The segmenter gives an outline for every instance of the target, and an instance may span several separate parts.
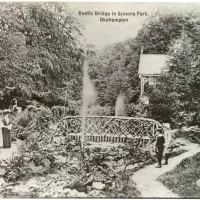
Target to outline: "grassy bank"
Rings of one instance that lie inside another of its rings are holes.
[[[160,181],[168,188],[172,191],[177,194],[181,197],[188,198],[188,197],[193,198],[199,198],[200,194],[200,188],[197,184],[196,182],[200,179],[200,167],[199,169],[200,163],[200,153],[197,153],[197,154],[189,158],[184,159],[175,169],[160,176],[158,179]]]

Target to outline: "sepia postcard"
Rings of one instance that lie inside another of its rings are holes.
[[[15,1],[11,2],[1,1],[0,6],[0,198],[200,198],[200,64],[200,3],[116,2],[43,2],[35,1],[23,2]]]

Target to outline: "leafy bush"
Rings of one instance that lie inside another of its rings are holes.
[[[154,161],[154,159],[149,153],[142,150],[138,148],[138,146],[132,143],[130,143],[125,146],[119,146],[116,148],[103,149],[99,148],[86,148],[84,152],[83,169],[84,171],[83,176],[84,182],[83,180],[84,185],[90,186],[93,181],[105,183],[106,187],[103,191],[108,197],[128,197],[139,196],[139,193],[133,183],[132,188],[132,192],[128,191],[128,187],[132,180],[130,174],[134,172],[126,169],[129,165],[150,163]]]
[[[76,115],[80,114],[80,107],[79,102],[75,103],[70,103],[67,107],[63,106],[53,106],[51,109],[52,112],[54,117],[57,121],[62,118],[66,116]]]
[[[28,126],[30,122],[34,119],[35,116],[36,118],[36,113],[37,109],[36,111],[37,108],[31,109],[31,110],[27,108],[26,109],[17,115],[13,123],[16,125],[20,126],[24,128]]]
[[[116,114],[114,112],[114,108],[113,108],[110,106],[103,107],[99,105],[95,105],[93,106],[88,109],[88,115],[104,116],[108,116]]]
[[[24,162],[23,155],[17,155],[8,160],[2,161],[0,161],[1,163],[1,168],[5,170],[5,172],[2,176],[6,182],[15,182],[21,180],[26,177],[29,177],[31,173],[31,170],[29,168],[25,167]]]
[[[27,138],[29,135],[37,133],[42,137],[42,135],[48,134],[50,122],[54,121],[53,116],[51,110],[47,107],[41,106],[39,107],[31,107],[27,108],[23,111],[14,119],[13,124],[12,134],[16,136],[18,138],[23,140]]]
[[[150,111],[148,106],[143,104],[140,102],[136,103],[138,104],[131,103],[127,105],[127,112],[128,116],[137,117],[145,117],[149,118],[150,116]]]

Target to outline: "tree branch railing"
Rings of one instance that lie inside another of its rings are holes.
[[[130,140],[137,140],[141,142],[141,145],[145,146],[155,135],[155,130],[158,128],[162,128],[162,125],[158,122],[152,119],[144,118],[138,118],[118,116],[87,116],[85,119],[85,125],[82,124],[83,118],[82,116],[68,116],[61,119],[58,123],[56,131],[53,134],[51,139],[53,143],[54,142],[59,140],[59,144],[65,144],[67,140],[76,140],[80,141],[83,136],[85,142],[103,142],[118,143],[122,143],[126,142]]]

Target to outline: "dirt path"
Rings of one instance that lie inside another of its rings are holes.
[[[172,192],[161,183],[162,182],[157,181],[157,178],[162,174],[171,170],[177,165],[185,158],[195,155],[198,152],[200,152],[200,148],[199,145],[191,143],[186,146],[190,150],[178,156],[170,159],[169,161],[169,165],[163,165],[162,168],[155,168],[155,164],[151,165],[148,166],[142,169],[135,173],[132,177],[133,180],[136,184],[138,189],[141,193],[141,197],[150,198],[156,197],[165,198],[175,198],[179,196],[177,195]]]
[[[19,142],[14,142],[11,144],[11,148],[6,149],[8,148],[1,148],[0,151],[0,160],[5,160],[11,158],[13,154],[17,153],[19,145]]]

